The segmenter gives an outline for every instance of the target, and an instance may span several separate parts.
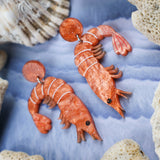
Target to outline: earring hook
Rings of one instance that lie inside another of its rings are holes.
[[[38,83],[43,84],[43,83],[38,76],[37,79]]]
[[[82,41],[77,33],[76,36],[79,42],[83,42]]]

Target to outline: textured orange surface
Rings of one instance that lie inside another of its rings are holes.
[[[37,84],[34,88],[31,93],[31,95],[28,101],[28,108],[30,113],[37,128],[41,133],[45,134],[49,132],[52,128],[51,120],[47,117],[39,113],[40,103],[41,105],[42,100],[52,108],[53,108],[57,103],[61,111],[59,118],[60,120],[61,118],[61,124],[65,124],[66,125],[62,128],[65,129],[69,128],[71,124],[75,124],[77,131],[77,141],[79,144],[82,140],[85,141],[85,132],[89,133],[92,137],[93,139],[102,140],[98,133],[91,115],[87,108],[86,107],[80,99],[75,95],[73,90],[71,86],[67,84],[64,80],[60,79],[56,79],[55,77],[48,77],[40,83]]]
[[[25,78],[29,81],[33,82],[37,82],[37,76],[39,79],[43,79],[45,75],[45,68],[42,63],[41,63],[37,61],[31,60],[33,61],[28,61],[24,66],[22,72]]]
[[[60,26],[60,30],[59,30],[62,37],[66,40],[71,42],[76,41],[78,40],[76,36],[77,34],[80,38],[83,32],[83,27],[79,20],[78,20],[74,18],[68,18],[64,20]]]
[[[112,36],[112,40],[114,51],[118,54],[125,56],[129,53],[128,52],[132,50],[132,48],[125,38],[121,36],[121,35],[114,31],[114,29],[107,25],[101,25],[96,28],[93,28],[83,35],[81,39],[83,41],[76,45],[74,52],[75,58],[75,63],[78,68],[79,73],[86,78],[87,81],[90,86],[94,92],[103,102],[114,108],[123,118],[124,116],[123,112],[124,110],[121,105],[119,100],[119,96],[126,98],[127,93],[128,94],[132,94],[129,92],[123,91],[116,88],[115,80],[113,79],[117,79],[122,77],[122,71],[119,71],[118,68],[114,68],[114,66],[107,67],[105,68],[97,61],[105,55],[101,48],[101,45],[98,45],[100,41],[101,40],[105,37],[109,37]]]

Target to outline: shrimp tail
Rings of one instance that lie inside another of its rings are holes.
[[[112,37],[112,41],[114,49],[115,52],[117,52],[115,53],[119,55],[120,53],[122,56],[126,56],[132,49],[130,45],[126,39],[122,36],[116,32],[113,32]]]
[[[41,133],[45,134],[49,132],[50,131],[52,127],[51,122],[51,120],[47,117],[38,113],[35,113],[32,117],[35,124],[37,128]]]
[[[111,27],[107,25],[101,25],[97,27],[98,30],[100,34],[98,34],[104,37],[102,38],[106,37],[110,37],[110,36],[112,37],[112,41],[114,49],[114,50],[118,55],[121,54],[122,56],[126,56],[132,49],[131,45],[129,43],[123,36],[118,33]]]

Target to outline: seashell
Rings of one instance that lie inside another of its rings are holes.
[[[6,90],[8,87],[8,81],[6,80],[2,80],[4,79],[0,78],[0,112],[1,110],[3,101],[4,95],[6,91]]]
[[[42,156],[38,155],[30,156],[26,153],[22,152],[15,152],[7,150],[3,150],[5,151],[0,152],[0,160],[44,160],[44,158]]]
[[[28,46],[32,46],[38,43],[44,43],[44,42],[52,37],[56,36],[58,30],[60,25],[65,18],[69,16],[69,11],[70,1],[68,0],[0,0],[0,33],[0,41],[1,43],[6,42],[10,42],[22,44]]]

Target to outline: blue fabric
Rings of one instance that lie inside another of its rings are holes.
[[[153,109],[151,105],[155,90],[160,79],[160,69],[159,65],[160,55],[159,51],[160,47],[151,42],[134,28],[130,19],[131,13],[136,8],[124,0],[80,0],[71,0],[71,12],[70,16],[78,18],[85,26],[84,31],[103,23],[111,26],[122,35],[131,43],[133,50],[128,56],[124,57],[116,55],[113,50],[111,38],[106,38],[102,42],[104,49],[107,53],[101,63],[105,66],[109,66],[113,64],[123,71],[123,77],[116,81],[117,88],[124,90],[133,92],[133,94],[128,100],[120,98],[121,103],[126,111],[126,118],[122,119],[118,113],[110,107],[103,103],[92,91],[86,81],[78,72],[73,59],[73,51],[77,42],[71,43],[64,41],[60,35],[50,40],[44,44],[30,48],[14,44],[8,44],[0,46],[0,48],[6,50],[9,58],[5,68],[1,73],[1,76],[9,81],[9,87],[5,96],[4,102],[0,118],[0,151],[4,149],[27,152],[29,154],[39,154],[44,156],[45,160],[97,160],[101,158],[105,152],[115,143],[126,138],[130,138],[139,143],[142,149],[151,160],[158,160],[154,150],[154,144],[152,138],[150,119],[153,113]],[[86,105],[90,111],[93,117],[99,133],[103,139],[103,142],[95,141],[87,134],[86,136],[87,142],[77,143],[76,127],[72,125],[69,129],[65,130],[60,129],[63,127],[58,119],[60,112],[59,107],[49,110],[46,105],[42,105],[39,112],[51,118],[53,125],[52,131],[45,135],[41,134],[36,128],[28,111],[27,103],[31,90],[36,85],[25,80],[22,74],[22,67],[28,60],[40,60],[46,66],[46,76],[53,76],[63,79],[72,86],[76,94]]]

